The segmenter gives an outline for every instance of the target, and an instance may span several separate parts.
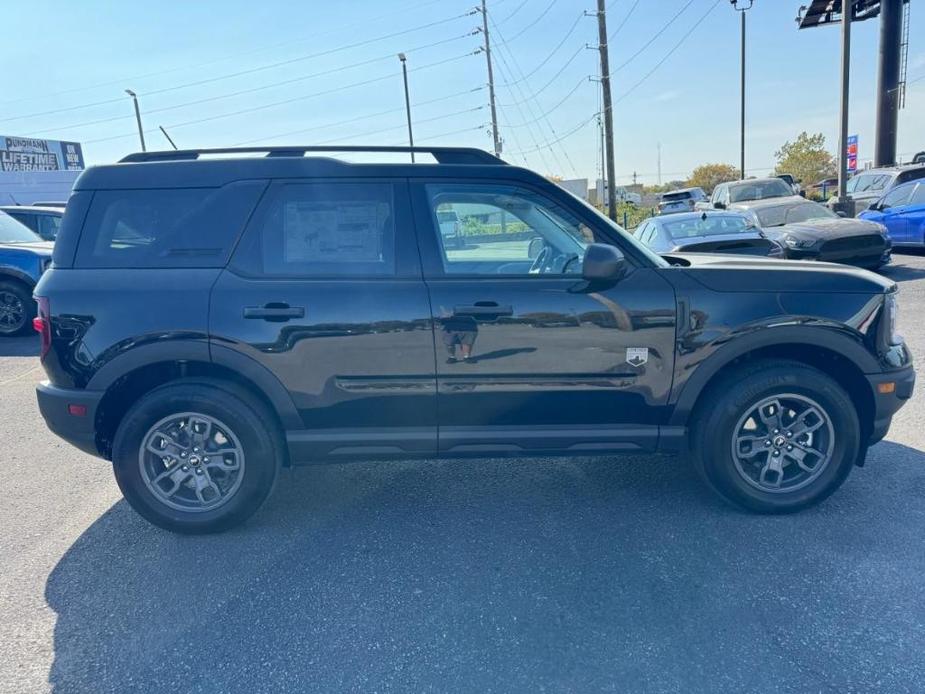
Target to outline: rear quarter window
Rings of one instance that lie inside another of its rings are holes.
[[[266,185],[264,181],[240,181],[217,188],[169,188],[95,191],[79,241],[74,266],[81,268],[122,268],[223,267]]]

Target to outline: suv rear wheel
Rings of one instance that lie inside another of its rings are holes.
[[[766,361],[736,370],[711,389],[693,421],[692,452],[695,466],[711,487],[730,502],[754,511],[766,513],[784,513],[797,511],[819,502],[835,491],[845,480],[857,458],[860,446],[860,430],[857,413],[850,397],[836,382],[822,372],[797,362],[785,361]]]
[[[32,320],[36,314],[36,306],[29,291],[22,285],[17,282],[0,281],[0,336],[11,336],[23,334],[31,329]]]
[[[234,386],[209,382],[172,383],[158,388],[141,398],[126,414],[116,434],[113,447],[113,460],[116,479],[125,497],[138,513],[157,526],[180,533],[205,533],[222,531],[243,522],[257,510],[269,494],[275,480],[282,453],[278,435],[261,423],[273,421],[260,402]]]

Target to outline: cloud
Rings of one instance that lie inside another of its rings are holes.
[[[683,93],[679,90],[668,90],[656,95],[652,100],[655,102],[667,102],[677,100]]]

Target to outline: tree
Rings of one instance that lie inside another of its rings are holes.
[[[717,163],[701,165],[694,169],[690,178],[687,183],[689,187],[699,187],[709,194],[716,185],[725,182],[739,179],[739,169],[732,165]]]
[[[836,173],[836,159],[825,147],[825,137],[821,132],[811,135],[803,130],[793,142],[787,141],[775,154],[777,161],[774,174],[788,173],[801,180],[805,186],[813,184],[825,178],[834,177]]]

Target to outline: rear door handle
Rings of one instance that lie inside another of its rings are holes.
[[[305,314],[304,307],[291,307],[287,304],[283,303],[270,303],[260,307],[245,307],[243,310],[243,315],[245,319],[261,319],[273,322],[282,322],[287,321],[293,318],[303,318]]]
[[[498,303],[485,301],[486,302],[477,302],[472,305],[455,306],[453,313],[457,316],[466,316],[488,318],[494,318],[513,315],[513,308],[509,305],[499,305]]]

